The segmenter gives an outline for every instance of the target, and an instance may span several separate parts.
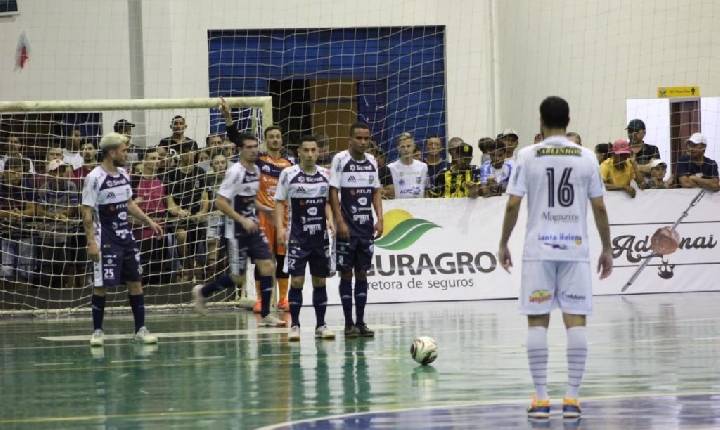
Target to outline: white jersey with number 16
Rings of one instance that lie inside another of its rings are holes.
[[[527,194],[528,214],[523,260],[528,261],[589,261],[589,252],[587,228],[587,209],[590,199],[602,196],[604,192],[604,187],[596,157],[590,150],[579,146],[564,137],[556,136],[547,139],[539,144],[524,148],[517,155],[517,165],[510,181],[507,192],[512,195],[523,197]]]

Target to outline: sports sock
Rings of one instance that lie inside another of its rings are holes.
[[[345,326],[353,325],[352,310],[352,279],[347,279],[341,278],[339,286],[339,292],[342,304],[343,312],[345,319]]]
[[[103,325],[104,313],[106,298],[105,296],[100,296],[93,294],[91,300],[91,304],[93,324],[94,330],[101,330]]]
[[[261,316],[264,317],[270,314],[270,310],[271,299],[273,287],[273,276],[260,276],[259,279],[260,288],[261,306]]]
[[[300,326],[299,320],[299,316],[303,301],[302,288],[290,288],[288,297],[289,303],[290,315],[291,313],[292,326]]]
[[[367,298],[368,284],[367,279],[356,279],[354,293],[356,313],[356,323],[359,325],[364,323],[364,310],[367,302]]]
[[[145,325],[145,314],[144,297],[143,293],[138,295],[129,295],[129,299],[134,319],[135,329],[136,334],[138,330]]]
[[[325,286],[321,287],[313,287],[313,305],[315,310],[316,318],[316,328],[320,327],[325,325],[325,316],[327,304],[327,291]]]
[[[207,298],[216,292],[224,289],[228,289],[234,287],[234,283],[229,275],[223,274],[210,283],[202,287],[201,292],[202,296]]]
[[[587,348],[586,326],[575,326],[567,329],[567,354],[568,376],[568,385],[566,393],[566,397],[573,398],[577,398],[585,369],[588,346]]]
[[[547,385],[547,371],[548,357],[547,334],[547,328],[534,326],[528,328],[527,339],[526,343],[529,367],[535,388],[537,400],[548,400]]]

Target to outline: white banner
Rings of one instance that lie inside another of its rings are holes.
[[[423,199],[383,201],[387,236],[376,242],[373,269],[368,277],[369,285],[368,302],[373,303],[467,300],[516,298],[519,290],[526,217],[526,210],[524,206],[509,244],[516,268],[508,275],[498,264],[496,255],[507,197],[495,197],[486,199]],[[707,193],[678,228],[682,241],[678,251],[664,259],[654,258],[645,270],[628,290],[627,294],[720,290],[720,249],[717,245],[720,237],[720,193]],[[674,224],[699,190],[648,190],[638,192],[637,198],[631,200],[625,193],[609,192],[606,199],[611,226],[615,268],[611,277],[603,281],[594,280],[594,295],[618,294],[641,262],[641,258],[649,253],[649,239],[658,227]],[[590,209],[588,225],[592,263],[594,267],[601,247]],[[340,303],[337,289],[339,277],[328,279],[329,303]]]

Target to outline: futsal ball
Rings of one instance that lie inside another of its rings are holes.
[[[410,350],[412,358],[418,363],[422,365],[427,365],[435,361],[438,355],[437,350],[437,342],[431,337],[422,336],[414,339]]]
[[[657,254],[662,256],[670,254],[676,251],[679,245],[680,237],[677,232],[669,227],[664,227],[657,230],[653,235],[651,239],[651,249]]]

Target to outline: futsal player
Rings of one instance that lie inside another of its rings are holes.
[[[567,332],[568,387],[563,402],[563,417],[576,419],[581,413],[578,396],[587,356],[586,319],[592,308],[592,287],[586,212],[589,200],[602,244],[597,270],[602,280],[612,273],[612,259],[607,211],[603,202],[604,187],[595,156],[590,150],[578,146],[566,138],[566,129],[569,122],[569,106],[564,99],[552,96],[545,99],[540,105],[541,127],[544,140],[538,144],[523,149],[518,153],[517,166],[512,175],[507,192],[509,196],[505,213],[498,256],[501,264],[508,273],[513,264],[507,242],[516,223],[522,198],[528,196],[528,218],[523,257],[521,289],[519,297],[521,313],[527,315],[528,329],[526,345],[530,370],[535,388],[535,394],[528,410],[529,418],[550,418],[550,403],[547,391],[547,370],[548,356],[547,333],[551,310],[560,307]]]
[[[262,307],[260,312],[262,319],[259,325],[267,327],[285,327],[287,323],[270,314],[270,302],[273,286],[274,263],[267,238],[259,227],[256,211],[256,198],[259,185],[259,169],[256,164],[259,143],[255,135],[241,134],[235,141],[240,151],[239,162],[235,163],[227,170],[223,181],[216,194],[215,205],[231,222],[226,223],[228,242],[228,252],[231,264],[231,273],[222,275],[206,285],[196,285],[193,290],[194,307],[201,313],[205,313],[205,300],[219,290],[242,285],[242,276],[245,272],[248,257],[253,259],[259,274],[258,278],[261,286]]]
[[[370,143],[370,131],[368,125],[361,123],[354,123],[350,128],[349,149],[335,155],[332,161],[330,175],[330,199],[337,231],[336,250],[336,265],[341,274],[339,290],[345,321],[345,328],[344,332],[346,337],[371,337],[375,334],[364,322],[364,313],[368,291],[367,272],[371,266],[375,239],[381,236],[383,229],[383,216],[378,167],[374,157],[366,153]],[[353,293],[352,282],[355,277],[354,293],[356,320],[353,321],[352,309],[353,305]],[[373,226],[373,207],[375,211],[376,221]]]
[[[88,258],[94,262],[94,288],[91,300],[93,325],[94,330],[90,340],[91,347],[99,347],[103,345],[104,339],[102,327],[104,314],[106,289],[126,284],[129,292],[129,299],[133,314],[135,329],[135,341],[145,344],[157,344],[157,337],[151,334],[145,326],[145,312],[143,291],[141,281],[140,251],[133,237],[132,230],[128,220],[128,215],[133,216],[152,229],[155,235],[162,236],[163,229],[143,212],[132,199],[131,179],[123,167],[127,161],[128,141],[126,136],[113,132],[102,137],[99,146],[102,152],[102,162],[89,173],[84,181],[81,210],[87,245]]]
[[[332,339],[336,336],[325,324],[325,315],[327,303],[326,278],[330,275],[331,265],[331,257],[328,226],[332,226],[332,212],[328,201],[329,185],[329,170],[316,165],[319,154],[317,139],[312,136],[303,136],[298,151],[300,164],[286,168],[281,172],[275,198],[275,223],[278,241],[287,241],[288,252],[284,262],[284,271],[290,275],[289,306],[292,321],[288,341],[300,341],[299,315],[303,302],[303,290],[306,267],[309,263],[313,289],[312,298],[316,316],[316,327],[315,334],[317,338]],[[290,210],[289,232],[285,229],[286,217],[286,206]]]

